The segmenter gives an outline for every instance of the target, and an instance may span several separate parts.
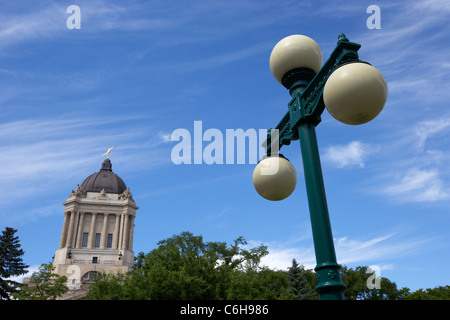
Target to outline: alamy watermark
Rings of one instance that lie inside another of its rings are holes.
[[[372,265],[367,268],[366,272],[367,274],[371,274],[368,278],[366,282],[366,284],[367,288],[371,290],[374,289],[381,289],[381,270],[379,266],[375,265]]]
[[[193,135],[189,130],[182,128],[177,129],[172,132],[170,139],[173,142],[179,142],[172,148],[171,155],[171,159],[173,163],[177,165],[184,164],[257,164],[260,159],[267,154],[264,143],[267,138],[268,129],[248,129],[244,131],[243,129],[226,129],[225,132],[215,128],[210,128],[203,131],[203,121],[194,121]],[[278,136],[278,130],[273,128],[271,139],[272,153],[277,154],[279,149],[278,138],[273,138]],[[275,174],[278,170],[277,162],[275,160],[272,167],[263,168],[262,174]]]
[[[370,5],[369,7],[368,5],[366,12],[367,14],[371,14],[367,19],[366,24],[367,28],[371,30],[376,29],[381,29],[381,10],[379,6],[377,5]]]
[[[66,25],[69,30],[76,29],[81,29],[81,10],[79,6],[75,5],[71,5],[67,7],[66,13],[71,14],[67,19],[66,21]]]
[[[381,8],[377,5],[369,5],[366,10],[366,14],[372,14],[367,18],[366,23],[367,28],[372,30],[375,29],[381,29]],[[67,7],[66,13],[71,14],[66,20],[66,24],[67,28],[71,30],[76,29],[81,29],[81,8],[77,5],[71,5]]]

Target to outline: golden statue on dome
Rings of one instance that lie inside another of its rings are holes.
[[[113,149],[113,145],[112,147],[108,149],[106,153],[102,154],[105,155],[107,156],[107,160],[109,157],[109,155],[112,149]]]

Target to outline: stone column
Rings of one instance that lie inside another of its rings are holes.
[[[78,226],[78,232],[77,234],[75,248],[81,248],[82,244],[83,229],[83,225],[85,212],[79,212],[80,216]]]
[[[73,245],[72,243],[75,226],[76,224],[77,212],[72,212],[71,214],[67,237],[66,242],[66,247],[72,247]]]
[[[122,249],[123,248],[122,244],[123,244],[124,221],[125,215],[124,213],[121,214],[120,223],[119,236],[118,249]]]
[[[95,224],[97,212],[93,212],[92,215],[91,223],[88,240],[88,248],[92,248],[94,247],[95,235]]]
[[[123,243],[121,248],[123,248],[127,249],[128,245],[129,227],[129,215],[127,214],[124,215],[125,219],[125,224],[123,232]]]
[[[64,211],[64,219],[61,236],[60,243],[59,247],[60,249],[64,247],[66,242],[67,233],[69,213],[67,210],[65,213]]]
[[[128,248],[131,252],[133,248],[133,244],[134,228],[134,222],[135,216],[131,216],[130,230],[129,235],[129,239]]]
[[[107,234],[108,216],[109,215],[108,213],[104,213],[103,225],[102,230],[100,244],[100,248],[104,249],[105,247],[106,249]]]
[[[78,230],[78,224],[80,213],[79,211],[76,211],[75,216],[72,233],[71,244],[69,245],[73,248],[75,248],[75,243]]]
[[[115,225],[113,236],[113,240],[112,249],[118,249],[119,237],[119,232],[120,218],[120,214],[116,214]]]

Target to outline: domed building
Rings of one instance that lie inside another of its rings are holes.
[[[65,206],[62,230],[59,247],[56,251],[53,264],[56,268],[55,272],[60,275],[65,275],[68,279],[67,285],[70,290],[62,299],[81,298],[86,292],[88,284],[95,276],[103,271],[107,273],[128,272],[132,267],[134,262],[133,243],[133,230],[137,207],[130,190],[121,178],[112,171],[112,165],[110,159],[106,158],[103,162],[99,171],[90,175],[74,190],[63,204]]]

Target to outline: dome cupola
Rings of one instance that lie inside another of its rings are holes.
[[[110,159],[106,158],[103,162],[100,171],[94,173],[89,176],[82,182],[81,187],[87,192],[100,192],[103,190],[107,193],[121,194],[127,189],[126,185],[122,179],[112,171],[112,165]]]

